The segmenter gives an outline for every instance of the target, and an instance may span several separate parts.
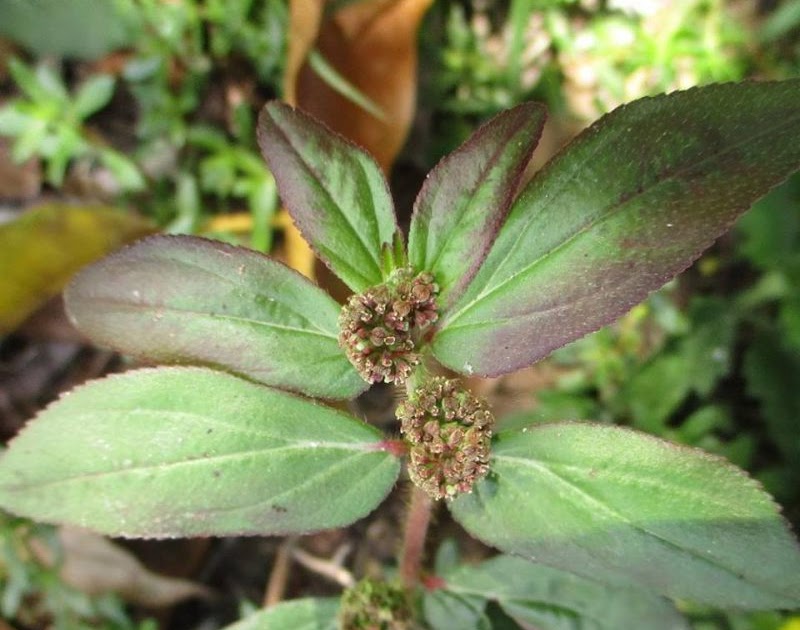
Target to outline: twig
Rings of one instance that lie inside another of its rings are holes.
[[[331,560],[326,560],[312,555],[298,547],[291,551],[292,557],[300,564],[308,569],[337,583],[345,588],[351,587],[355,584],[355,580],[352,574],[346,569],[341,564],[350,550],[350,545],[342,545],[335,553]]]
[[[285,594],[291,562],[292,551],[296,544],[298,536],[290,536],[283,541],[278,549],[264,596],[262,604],[265,608],[275,605],[283,600]]]

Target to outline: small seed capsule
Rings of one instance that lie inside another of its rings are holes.
[[[458,380],[434,377],[412,392],[408,399],[399,405],[396,414],[401,423],[401,431],[409,443],[409,474],[413,482],[424,490],[434,499],[451,498],[459,493],[470,492],[474,484],[488,473],[491,436],[494,419],[485,402],[464,388]]]
[[[415,350],[415,342],[423,328],[439,319],[435,299],[438,289],[431,274],[427,273],[415,275],[411,268],[397,269],[384,283],[371,288],[363,293],[351,296],[342,309],[339,319],[340,332],[339,343],[358,372],[368,382],[386,382],[403,383],[420,360],[420,355]]]

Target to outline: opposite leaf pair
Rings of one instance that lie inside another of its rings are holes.
[[[794,140],[798,125],[798,81],[728,84],[642,99],[617,109],[580,135],[515,196],[523,170],[538,139],[545,113],[541,107],[527,103],[497,116],[431,172],[417,199],[409,232],[408,262],[416,272],[430,272],[439,286],[439,320],[429,336],[435,358],[458,373],[494,376],[528,366],[554,349],[612,321],[688,265],[762,195],[798,167],[800,148]],[[259,138],[285,204],[318,254],[357,294],[384,281],[388,274],[381,253],[392,248],[396,225],[385,183],[374,163],[309,118],[278,103],[270,103],[260,117]]]

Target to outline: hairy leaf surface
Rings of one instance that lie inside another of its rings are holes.
[[[462,293],[484,259],[510,206],[524,170],[539,139],[545,118],[545,108],[539,104],[525,103],[498,115],[478,130],[458,149],[443,159],[428,176],[416,200],[409,233],[409,261],[418,270],[433,272],[440,287],[440,304],[448,304]]]
[[[641,590],[607,585],[516,557],[498,556],[475,566],[464,565],[444,577],[446,586],[431,593],[428,597],[447,596],[460,598],[465,602],[484,601],[482,609],[488,600],[496,601],[508,615],[520,622],[530,624],[541,630],[618,630],[622,628],[646,628],[650,630],[688,630],[688,623],[667,600]],[[444,630],[448,627],[445,622],[440,628]]]
[[[228,370],[269,385],[325,398],[352,398],[366,387],[337,343],[339,305],[322,290],[282,264],[254,251],[196,237],[158,236],[137,243],[85,269],[70,285],[65,295],[68,312],[77,327],[97,342],[138,357],[160,362],[199,364]]]
[[[331,269],[354,291],[359,292],[382,281],[381,252],[384,245],[391,245],[397,227],[391,198],[387,184],[378,165],[367,153],[331,131],[315,119],[278,101],[273,101],[266,104],[259,117],[258,140],[262,152],[275,178],[282,201],[303,235]]]
[[[800,550],[770,497],[745,473],[719,458],[619,427],[563,423],[501,433],[494,449],[491,474],[476,486],[472,494],[460,496],[450,504],[453,515],[471,534],[509,553],[598,580],[649,588],[663,595],[715,605],[742,608],[790,608],[800,605]]]
[[[444,363],[457,371],[491,376],[516,370],[537,361],[556,348],[610,322],[689,265],[757,199],[800,166],[800,79],[776,83],[722,84],[638,100],[613,111],[585,131],[531,181],[512,206],[508,218],[472,284],[444,317],[434,341],[434,353]]]
[[[25,428],[0,458],[0,507],[45,522],[69,523],[117,536],[167,537],[178,536],[297,533],[346,525],[369,513],[389,491],[400,471],[397,458],[379,449],[381,435],[374,429],[345,414],[300,397],[205,368],[155,368],[116,375],[78,388],[46,409]]]
[[[337,630],[337,616],[340,603],[338,598],[305,598],[282,602],[265,610],[259,611],[232,625],[228,626],[223,630]]]

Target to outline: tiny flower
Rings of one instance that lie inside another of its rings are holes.
[[[409,474],[413,482],[435,499],[448,498],[471,490],[475,482],[487,474],[491,438],[494,419],[485,402],[472,394],[456,380],[436,377],[426,382],[412,393],[409,398],[398,406],[397,416],[401,423],[401,431],[410,445]]]
[[[409,268],[397,269],[384,284],[373,287],[363,293],[351,296],[343,308],[339,320],[340,328],[339,343],[361,376],[369,382],[403,383],[420,360],[419,354],[415,351],[422,329],[436,321],[438,317],[435,299],[438,289],[431,274],[425,273],[417,275]]]
[[[338,627],[349,630],[414,630],[418,627],[413,620],[412,610],[407,593],[399,586],[377,580],[366,578],[344,592],[342,596]]]

